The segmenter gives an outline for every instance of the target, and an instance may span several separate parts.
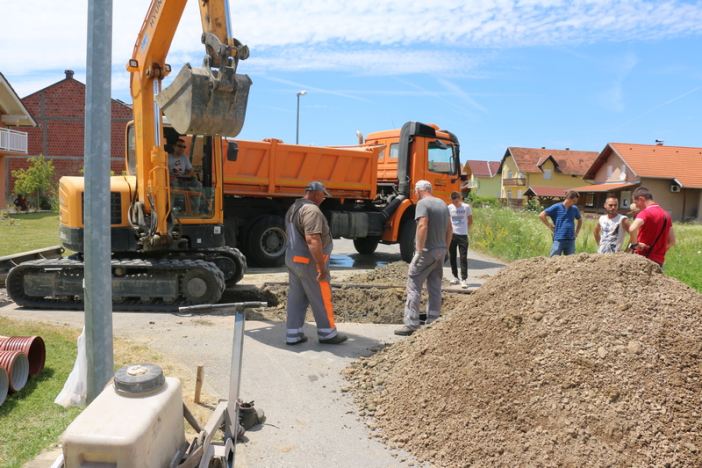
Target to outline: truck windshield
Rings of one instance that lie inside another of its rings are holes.
[[[456,174],[454,151],[454,146],[440,140],[436,140],[428,143],[428,170],[432,172],[447,174]]]

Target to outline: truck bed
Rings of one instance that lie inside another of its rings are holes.
[[[238,150],[236,161],[225,160],[223,164],[224,195],[267,197],[298,197],[302,195],[308,182],[315,180],[323,182],[334,198],[374,199],[377,191],[377,170],[379,146],[324,147],[284,144],[280,140],[268,139],[263,141],[235,140]],[[222,144],[226,145],[230,144],[231,140]]]

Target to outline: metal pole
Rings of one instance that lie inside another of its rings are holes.
[[[298,91],[297,96],[297,108],[296,129],[296,144],[299,144],[299,128],[300,108],[300,99],[301,95]]]
[[[113,375],[113,354],[112,313],[110,210],[110,190],[109,185],[111,150],[111,57],[112,35],[112,0],[88,0],[87,63],[84,152],[85,169],[84,220],[84,251],[85,255],[84,288],[84,300],[87,364],[87,400],[89,404],[101,391]]]

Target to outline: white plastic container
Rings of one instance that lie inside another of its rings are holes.
[[[159,389],[145,394],[130,395],[116,391],[113,385],[108,385],[96,399],[69,425],[62,438],[65,467],[72,468],[97,463],[120,468],[142,467],[146,468],[167,467],[178,449],[184,441],[184,431],[181,384],[177,378],[166,377],[165,382]]]

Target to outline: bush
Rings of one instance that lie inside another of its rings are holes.
[[[543,210],[543,207],[537,197],[533,197],[529,198],[527,203],[525,207],[525,211],[527,211],[539,213]]]
[[[494,197],[481,197],[476,195],[472,193],[469,193],[467,199],[468,203],[470,203],[472,207],[483,208],[481,207],[499,208],[501,205],[499,199]]]
[[[26,196],[31,200],[34,207],[40,209],[51,209],[55,204],[55,194],[54,169],[53,162],[45,159],[43,155],[29,158],[29,167],[26,169],[19,169],[12,171],[12,175],[15,180],[14,189],[16,194]]]

